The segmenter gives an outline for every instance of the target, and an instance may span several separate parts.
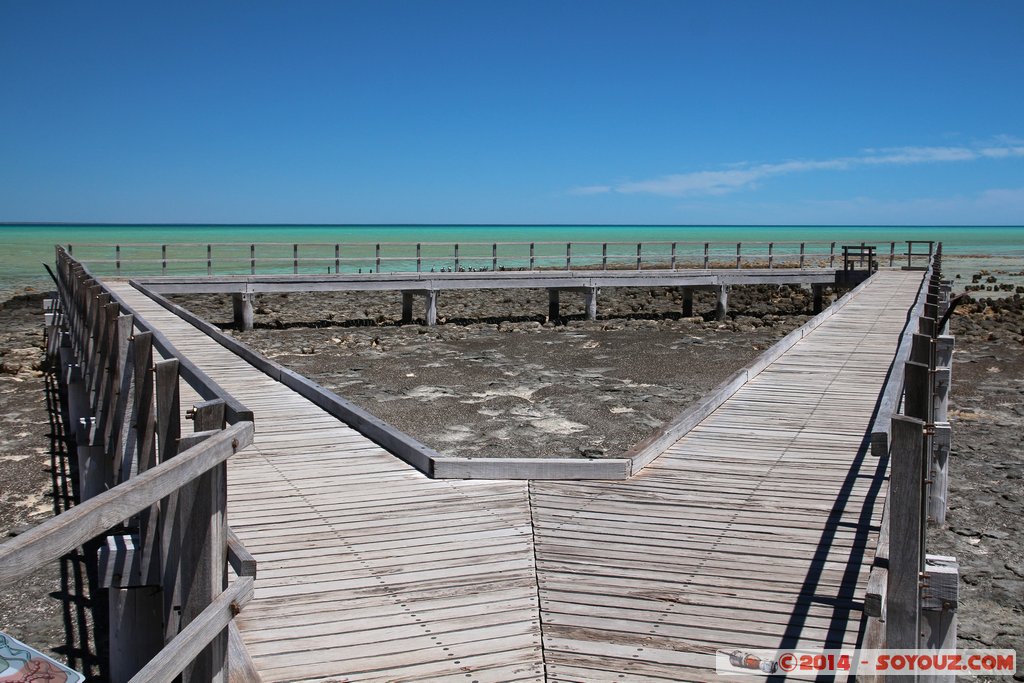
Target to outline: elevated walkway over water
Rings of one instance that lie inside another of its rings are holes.
[[[124,282],[108,281],[112,290],[222,386],[254,411],[257,432],[253,445],[229,459],[229,523],[259,563],[254,598],[235,621],[264,681],[337,680],[569,681],[574,680],[715,680],[715,650],[721,649],[855,646],[874,535],[881,515],[884,463],[869,455],[868,436],[875,407],[922,274],[884,270],[853,294],[849,303],[796,344],[640,473],[625,482],[431,480],[305,399],[262,373]]]

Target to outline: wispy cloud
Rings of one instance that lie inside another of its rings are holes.
[[[722,170],[707,170],[667,175],[655,178],[633,181],[625,181],[615,184],[583,186],[571,189],[570,194],[587,195],[614,193],[631,194],[641,193],[677,197],[710,196],[727,194],[757,187],[759,182],[774,177],[790,174],[824,170],[837,171],[868,167],[965,162],[986,158],[1024,157],[1024,143],[1016,139],[1003,137],[995,142],[974,147],[963,146],[917,147],[912,146],[862,150],[858,155],[819,160],[789,160],[773,163],[760,163],[742,162],[729,165]]]

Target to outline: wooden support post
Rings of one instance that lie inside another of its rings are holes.
[[[254,294],[250,293],[234,292],[232,296],[233,318],[236,329],[243,331],[249,331],[253,329],[254,314],[253,299]]]
[[[375,246],[375,267],[378,274],[381,272],[381,246],[378,242]]]
[[[585,304],[587,319],[593,321],[597,319],[597,301],[599,290],[597,287],[590,287],[585,290]]]
[[[143,586],[126,588],[112,587],[108,589],[109,641],[109,680],[113,683],[125,683],[135,676],[163,647],[162,628],[162,591],[156,587]]]
[[[636,269],[641,271],[642,267],[642,243],[637,243],[636,254]]]
[[[932,446],[928,510],[929,520],[940,526],[944,524],[947,509],[949,478],[949,457],[951,448],[952,434],[951,425],[947,422],[936,422],[934,429],[934,434],[932,438]]]
[[[459,249],[459,244],[455,242],[454,247],[454,272],[459,272],[460,268]]]
[[[437,302],[438,292],[435,290],[428,290],[425,294],[426,300],[425,321],[428,326],[435,326],[437,323]]]
[[[167,245],[163,244],[161,247],[161,274],[166,276],[167,266]]]
[[[895,243],[893,240],[890,244],[889,267],[894,267],[895,263]]]
[[[212,245],[207,244],[207,275],[212,275]]]
[[[768,249],[768,265],[769,269],[773,269],[773,242],[769,242]]]
[[[413,305],[414,293],[411,291],[402,291],[402,313],[401,322],[404,324],[413,322]]]
[[[602,243],[602,270],[607,270],[607,243]]]
[[[689,287],[683,287],[683,293],[682,316],[688,318],[693,316],[693,288]]]
[[[821,313],[823,309],[824,289],[824,284],[812,284],[813,302],[813,312],[816,314]]]
[[[559,317],[559,289],[548,289],[549,299],[548,319],[551,321],[556,321]]]
[[[293,274],[298,274],[298,244],[293,244]]]
[[[178,511],[183,514],[184,530],[182,538],[180,569],[181,595],[181,626],[185,627],[199,616],[202,612],[227,587],[226,530],[226,462],[212,468],[180,490]],[[227,632],[225,628],[182,673],[182,683],[216,682],[222,683],[227,680]],[[224,429],[225,403],[220,399],[195,405],[193,415],[195,432]]]
[[[709,266],[709,243],[705,241],[703,249],[703,268],[708,270]]]
[[[888,500],[890,505],[889,560],[887,594],[886,646],[890,648],[909,649],[917,648],[919,641],[920,573],[923,565],[922,540],[924,521],[922,511],[922,490],[924,443],[924,421],[897,415],[892,418],[891,437],[891,470]]]
[[[672,242],[671,247],[670,264],[673,271],[676,269],[676,264],[677,256],[676,252],[677,244],[676,242]]]
[[[492,268],[491,268],[493,272],[497,272],[498,270],[497,243],[492,243]]]
[[[256,273],[256,253],[255,244],[251,242],[250,247],[250,274],[255,275]]]
[[[571,242],[566,244],[566,271],[571,270],[571,255],[572,251],[571,246],[572,248]]]
[[[919,318],[919,333],[929,336],[935,336],[936,326],[936,319],[923,316]]]
[[[160,501],[160,549],[159,568],[160,582],[163,589],[163,640],[168,641],[180,630],[181,587],[177,579],[180,562],[180,548],[184,531],[178,507],[180,492],[174,492]],[[157,417],[156,434],[160,463],[167,462],[177,455],[181,433],[179,363],[177,359],[156,362],[155,375]]]
[[[416,272],[422,272],[422,262],[421,247],[421,243],[416,243]]]
[[[927,555],[923,579],[921,625],[922,632],[921,647],[925,649],[951,651],[957,647],[957,617],[959,574],[957,560],[953,557]],[[954,673],[940,672],[934,675],[923,675],[918,678],[922,681],[952,683],[955,679]]]
[[[115,246],[115,252],[116,272],[119,276],[121,272],[121,248],[119,244]]]
[[[535,245],[532,241],[529,245],[529,270],[534,270],[535,266]]]
[[[904,415],[926,421],[930,418],[929,373],[928,364],[909,361],[905,365],[905,382]]]
[[[716,320],[723,321],[727,319],[728,305],[728,286],[723,284],[718,287],[718,294],[716,306]]]
[[[335,265],[335,274],[340,273],[340,244],[335,243],[334,247]]]
[[[741,268],[741,263],[742,259],[741,252],[741,243],[737,241],[736,248],[736,268],[739,269]]]
[[[799,258],[799,266],[802,270],[805,265],[805,243],[801,241],[800,245]]]
[[[829,268],[834,268],[835,256],[835,251],[836,243],[831,241],[830,245]]]

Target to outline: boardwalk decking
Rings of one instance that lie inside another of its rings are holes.
[[[856,642],[870,547],[869,531],[881,514],[879,461],[868,454],[866,437],[875,403],[921,274],[883,271],[845,307],[763,372],[635,478],[618,482],[495,482],[428,479],[297,395],[271,380],[128,286],[114,281],[110,286],[216,380],[256,412],[256,444],[229,461],[229,522],[260,563],[255,598],[237,619],[244,639],[265,680],[713,680],[717,648],[852,647]]]

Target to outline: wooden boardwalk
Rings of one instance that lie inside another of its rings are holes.
[[[461,681],[714,680],[716,648],[849,647],[856,645],[872,538],[881,511],[879,463],[866,448],[871,416],[921,273],[882,272],[846,306],[752,381],[639,475],[621,482],[525,482],[430,480],[257,370],[122,282],[110,286],[205,371],[256,412],[256,444],[229,461],[229,521],[259,563],[255,598],[238,617],[238,625],[264,680],[457,680]]]

